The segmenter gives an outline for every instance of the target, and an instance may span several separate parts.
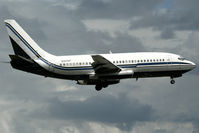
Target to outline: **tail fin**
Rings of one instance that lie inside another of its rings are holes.
[[[38,46],[36,42],[29,36],[15,20],[5,20],[6,27],[10,38],[14,51],[16,55],[19,55],[28,59],[29,58],[34,59],[32,60],[42,57],[46,57],[44,56],[50,55],[50,54],[46,52]]]

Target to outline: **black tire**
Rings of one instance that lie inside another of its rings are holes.
[[[170,82],[171,84],[175,84],[175,80],[172,79]]]
[[[99,91],[102,89],[102,86],[100,85],[96,85],[95,88],[98,92]]]

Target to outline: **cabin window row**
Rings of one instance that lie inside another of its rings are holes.
[[[153,62],[163,62],[166,60],[164,59],[146,59],[142,60],[127,60],[123,61],[125,60],[121,61],[114,61],[112,62],[118,64],[125,63],[137,63],[135,62],[140,63]]]
[[[113,61],[112,63],[118,64],[131,63],[140,63],[155,62],[163,62],[166,60],[164,59],[146,59],[142,60],[124,60],[120,61],[122,60],[118,61]],[[60,63],[60,66],[80,66],[87,65],[91,65],[91,62],[78,62],[76,63]]]
[[[78,66],[87,65],[91,65],[91,62],[78,62],[76,63],[60,63],[60,66]]]

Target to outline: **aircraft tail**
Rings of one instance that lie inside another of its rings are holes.
[[[38,46],[36,42],[29,36],[15,20],[10,19],[8,20],[4,20],[12,45],[14,51],[16,55],[24,57],[28,59],[30,59],[30,58],[34,60],[39,58],[41,57],[45,57],[50,54],[46,52]]]

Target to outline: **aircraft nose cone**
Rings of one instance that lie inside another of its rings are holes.
[[[194,69],[196,66],[197,65],[193,62],[191,62],[192,69]]]

